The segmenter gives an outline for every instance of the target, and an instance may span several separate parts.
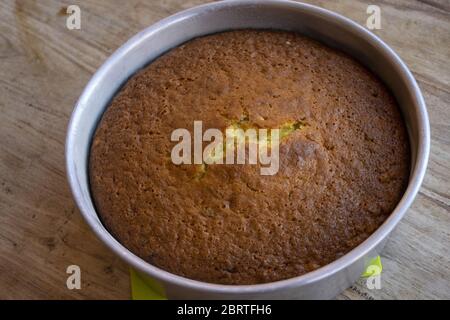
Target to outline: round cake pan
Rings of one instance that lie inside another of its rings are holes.
[[[326,299],[334,297],[353,283],[359,278],[367,261],[379,254],[388,236],[404,215],[417,193],[424,177],[429,154],[430,136],[429,122],[425,104],[420,90],[410,71],[394,51],[375,35],[351,20],[330,11],[311,5],[287,1],[260,1],[244,0],[218,2],[199,6],[173,15],[151,26],[134,36],[115,52],[98,70],[87,85],[77,103],[69,124],[66,145],[66,163],[69,182],[76,202],[83,216],[98,237],[113,251],[164,293],[169,298],[204,299]],[[102,224],[96,212],[90,193],[88,173],[88,158],[92,136],[99,120],[111,99],[128,78],[137,71],[168,50],[196,37],[223,31],[243,28],[288,30],[295,31],[350,54],[382,79],[396,97],[407,125],[412,154],[409,184],[400,202],[385,222],[366,240],[347,254],[331,263],[314,271],[294,278],[270,283],[250,285],[223,285],[200,282],[169,273],[144,261],[119,243]]]

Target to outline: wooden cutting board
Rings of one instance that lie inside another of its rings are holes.
[[[0,298],[128,299],[130,295],[128,267],[111,253],[93,234],[82,219],[73,201],[66,181],[64,159],[64,146],[67,124],[74,105],[85,85],[94,72],[112,52],[138,31],[171,14],[204,2],[200,0],[64,1],[2,0],[0,7]],[[362,280],[340,295],[338,299],[367,299],[450,298],[450,38],[450,3],[446,0],[429,0],[425,1],[395,0],[373,1],[306,1],[343,14],[364,26],[368,16],[366,12],[368,4],[375,2],[381,7],[382,29],[373,31],[396,50],[413,72],[424,94],[430,115],[432,134],[431,156],[425,181],[416,200],[390,239],[382,255],[383,269],[381,290],[369,290]],[[66,29],[66,7],[71,4],[78,4],[81,9],[81,30]],[[68,265],[78,265],[81,269],[81,290],[69,290],[66,285]]]

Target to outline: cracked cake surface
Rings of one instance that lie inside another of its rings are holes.
[[[164,54],[132,77],[116,95],[100,121],[92,143],[90,157],[90,179],[92,195],[101,220],[114,237],[130,250],[153,265],[178,275],[197,280],[225,284],[256,284],[294,277],[316,269],[341,257],[363,241],[381,225],[396,206],[406,188],[409,175],[410,155],[407,132],[395,99],[379,79],[349,56],[295,33],[276,31],[241,30],[221,33],[194,39]],[[278,173],[271,176],[261,176],[259,165],[204,165],[173,164],[170,155],[175,143],[170,140],[173,129],[184,128],[193,131],[193,121],[202,120],[204,129],[215,128],[222,130],[243,121],[249,126],[256,128],[282,128],[283,137],[280,144],[280,164]]]

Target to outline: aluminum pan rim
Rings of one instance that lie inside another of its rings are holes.
[[[363,257],[385,239],[404,215],[416,196],[424,177],[428,160],[430,145],[430,130],[428,116],[424,100],[420,90],[413,76],[405,64],[394,51],[379,38],[348,18],[328,10],[311,5],[289,1],[270,0],[262,2],[251,0],[238,0],[236,1],[226,1],[206,4],[182,11],[164,19],[136,34],[110,56],[96,72],[87,85],[78,101],[70,119],[66,143],[66,167],[69,183],[76,202],[84,218],[98,237],[114,252],[134,268],[160,281],[197,290],[225,294],[247,294],[268,292],[283,289],[300,287],[320,280],[330,276],[347,267]],[[413,96],[420,121],[418,123],[418,132],[417,151],[414,168],[412,168],[409,184],[402,198],[392,213],[378,229],[362,243],[340,258],[318,269],[300,276],[274,282],[250,285],[226,285],[209,283],[190,279],[167,272],[146,262],[132,253],[118,242],[91,213],[84,201],[81,191],[76,186],[78,182],[75,163],[69,160],[73,158],[73,144],[76,134],[76,124],[80,121],[81,113],[80,104],[85,99],[96,89],[96,85],[110,65],[112,61],[120,59],[139,42],[152,34],[157,33],[160,29],[183,20],[203,13],[210,10],[215,10],[228,6],[251,5],[255,4],[269,6],[281,6],[287,9],[300,9],[306,12],[336,21],[342,28],[346,28],[372,45],[392,62]]]

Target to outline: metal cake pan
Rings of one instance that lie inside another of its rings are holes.
[[[423,180],[429,155],[430,135],[428,115],[422,94],[413,76],[405,64],[394,51],[376,36],[356,23],[336,13],[311,5],[288,1],[265,1],[240,0],[218,2],[199,6],[181,12],[162,20],[135,35],[106,60],[88,83],[76,105],[69,124],[66,143],[66,163],[68,179],[76,202],[84,218],[98,237],[113,251],[157,287],[169,298],[202,299],[328,299],[334,297],[357,280],[363,271],[366,261],[379,254],[391,232],[406,212],[416,195]],[[400,106],[408,131],[411,147],[411,170],[409,184],[400,202],[386,221],[366,240],[347,254],[331,263],[307,274],[281,281],[252,285],[223,285],[200,282],[169,273],[144,261],[119,243],[102,224],[96,212],[90,193],[88,173],[88,158],[92,136],[99,120],[111,99],[128,78],[141,68],[168,50],[196,37],[217,32],[244,28],[289,30],[296,31],[349,54],[378,75],[392,91]]]

